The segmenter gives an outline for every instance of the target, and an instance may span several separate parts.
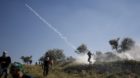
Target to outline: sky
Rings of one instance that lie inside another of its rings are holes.
[[[46,21],[67,39],[69,43],[70,43],[76,47],[83,43],[87,45],[92,51],[94,53],[97,51],[103,51],[101,52],[111,51],[111,47],[108,42],[111,39],[121,37],[119,38],[129,37],[136,41],[136,42],[140,42],[140,35],[139,37],[140,31],[139,32],[140,26],[140,21],[139,23],[140,17],[140,1],[138,0],[0,0],[0,56],[4,50],[8,51],[8,55],[10,55],[13,61],[21,61],[20,58],[22,56],[28,56],[32,55],[34,61],[38,60],[47,50],[55,48],[63,49],[66,56],[74,56],[78,55],[74,52],[74,50],[71,46],[67,44],[65,40],[61,38],[59,34],[57,33],[35,15],[25,4],[27,4],[39,14]]]

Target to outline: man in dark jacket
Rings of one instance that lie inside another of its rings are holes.
[[[0,58],[0,78],[1,78],[2,75],[4,75],[4,78],[7,78],[8,74],[8,68],[11,63],[11,59],[10,56],[7,56],[7,52],[5,51],[3,51],[3,53],[1,57]]]
[[[49,58],[48,56],[44,58],[43,65],[43,75],[46,76],[48,75],[50,64],[50,56]]]

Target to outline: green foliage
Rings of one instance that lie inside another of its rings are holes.
[[[112,49],[118,50],[118,46],[119,46],[118,42],[120,38],[115,39],[109,40],[109,43],[112,47]]]
[[[31,62],[32,62],[32,56],[21,56],[21,58],[20,58],[23,62],[27,64]]]
[[[121,50],[123,51],[130,50],[135,44],[135,42],[130,38],[124,38],[121,43]]]
[[[128,38],[124,38],[119,45],[119,41],[118,43],[119,39],[120,38],[116,39],[109,40],[109,42],[112,47],[112,49],[116,49],[117,52],[124,52],[131,49],[135,44],[134,40],[130,38],[126,37]]]
[[[81,44],[77,49],[77,51],[75,51],[76,53],[81,54],[87,53],[88,49],[86,45],[85,44]]]
[[[70,56],[71,57],[67,57],[66,60],[67,62],[71,62],[71,63],[75,61],[76,59],[74,57]]]
[[[65,55],[62,49],[51,49],[49,50],[45,53],[45,57],[49,56],[49,57],[55,61],[61,61],[65,60]]]
[[[43,62],[44,58],[44,56],[41,56],[38,61],[41,62]]]

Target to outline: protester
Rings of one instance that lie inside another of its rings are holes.
[[[53,64],[53,60],[48,56],[47,55],[44,59],[43,64],[43,75],[46,76],[48,75],[49,70],[52,66]]]
[[[50,58],[49,57],[45,57],[44,59],[43,66],[43,75],[46,76],[48,75],[49,69],[49,62]]]
[[[88,60],[89,64],[93,63],[91,61],[92,52],[91,54],[90,50],[87,54],[88,56]]]
[[[32,78],[32,76],[28,75],[23,72],[24,70],[23,65],[17,62],[16,62],[12,64],[11,63],[10,73],[13,78]]]
[[[0,78],[4,75],[4,78],[7,78],[8,74],[8,69],[11,63],[11,57],[9,56],[7,56],[7,52],[5,51],[3,51],[3,53],[1,57],[0,58]]]

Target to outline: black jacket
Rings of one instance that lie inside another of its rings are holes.
[[[6,68],[10,65],[11,61],[11,58],[9,56],[5,57],[1,56],[0,59],[0,64],[1,68]]]

